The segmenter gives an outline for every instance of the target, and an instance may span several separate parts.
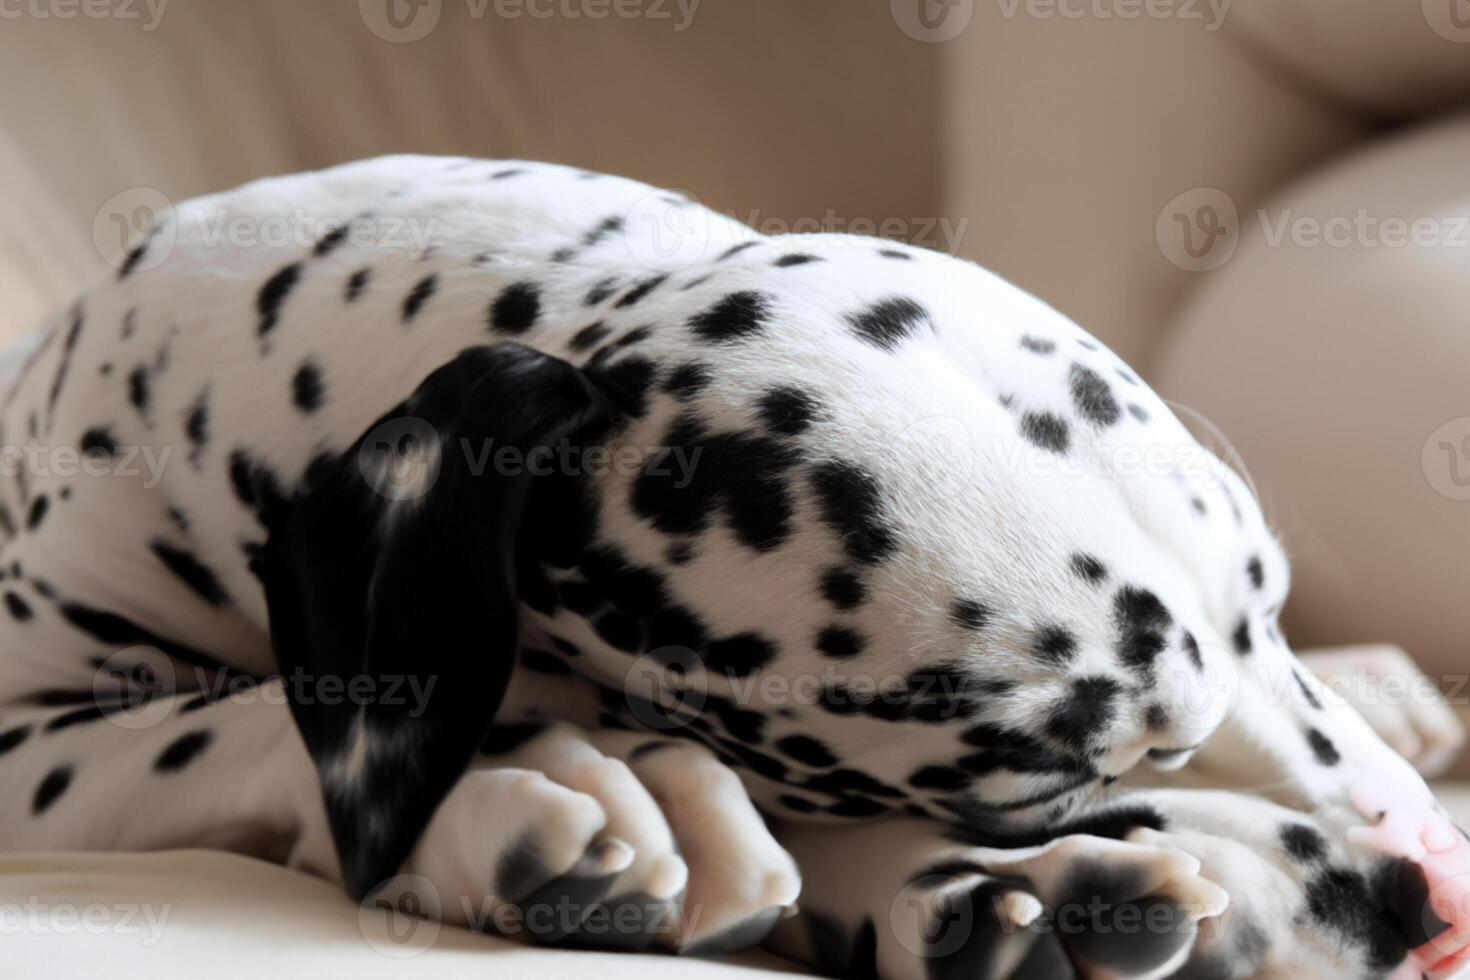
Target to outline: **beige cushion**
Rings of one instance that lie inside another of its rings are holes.
[[[1273,523],[1285,537],[1292,553],[1295,584],[1287,629],[1297,647],[1382,639],[1402,644],[1430,674],[1464,676],[1470,650],[1470,382],[1470,183],[1463,164],[1470,156],[1470,116],[1417,130],[1343,159],[1283,192],[1264,206],[1265,222],[1253,208],[1240,208],[1240,246],[1222,267],[1200,275],[1199,289],[1177,318],[1155,379],[1165,395],[1202,414],[1239,451]],[[1387,219],[1422,220],[1429,245],[1396,244],[1402,231],[1367,223]],[[1313,236],[1318,225],[1345,244],[1339,248]]]
[[[1270,69],[1292,77],[1323,101],[1337,102],[1342,111],[1406,116],[1446,107],[1470,95],[1470,5],[1458,0],[1232,0],[1225,22],[1230,32],[1251,48]]]
[[[281,867],[224,852],[176,851],[150,854],[52,854],[0,856],[0,977],[79,977],[103,975],[114,980],[196,977],[287,980],[442,980],[537,977],[579,980],[763,980],[801,971],[759,951],[721,962],[660,956],[541,949],[352,903],[334,885]]]

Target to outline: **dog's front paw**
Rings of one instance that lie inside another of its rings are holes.
[[[832,973],[876,975],[892,980],[1052,980],[1165,977],[1186,962],[1203,920],[1221,914],[1230,902],[1224,890],[1201,874],[1200,862],[1166,841],[1117,841],[1085,835],[1066,836],[1041,846],[1010,849],[957,845],[935,824],[906,820],[853,828],[794,828],[782,838],[801,858],[808,882],[800,917],[776,936],[783,951],[806,958]]]
[[[735,951],[759,943],[796,900],[801,884],[794,860],[773,839],[737,776],[703,747],[677,739],[620,731],[587,732],[559,722],[532,731],[523,728],[498,741],[493,731],[485,764],[534,769],[571,791],[595,801],[605,819],[598,837],[630,848],[633,857],[584,911],[574,930],[532,938],[575,945],[636,949],[654,946],[697,956]]]
[[[432,885],[440,919],[480,930],[523,934],[532,941],[557,942],[576,931],[588,910],[609,892],[618,876],[632,864],[636,853],[630,844],[604,833],[609,818],[595,797],[556,783],[541,772],[510,768],[473,770],[465,775],[440,805],[402,871],[420,877]]]
[[[922,894],[929,891],[929,914],[912,919],[918,931],[900,945],[920,950],[928,978],[1069,978],[1155,978],[1169,975],[1186,960],[1202,919],[1220,914],[1229,903],[1225,890],[1200,875],[1200,861],[1164,842],[1119,841],[1081,835],[1062,838],[1044,846],[1011,852],[976,847],[950,853],[910,885],[909,908],[923,909]]]
[[[1301,653],[1300,660],[1332,690],[1346,698],[1385,743],[1427,777],[1443,775],[1466,742],[1465,726],[1438,688],[1400,647],[1385,645],[1366,645]]]

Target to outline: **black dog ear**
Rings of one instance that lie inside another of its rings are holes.
[[[503,697],[517,654],[519,569],[529,564],[521,538],[531,498],[567,495],[570,477],[555,465],[572,448],[605,438],[614,411],[576,367],[518,344],[468,349],[429,376],[409,399],[378,420],[348,452],[312,465],[305,486],[252,564],[265,589],[271,634],[296,723],[317,766],[346,888],[359,899],[397,872],[439,803],[467,768]]]

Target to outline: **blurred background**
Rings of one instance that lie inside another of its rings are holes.
[[[1056,306],[1111,344],[1216,444],[1237,451],[1295,562],[1297,584],[1284,623],[1297,647],[1382,640],[1403,644],[1464,703],[1470,646],[1470,0],[273,0],[0,0],[0,340],[19,337],[106,267],[157,206],[260,177],[395,151],[547,159],[677,187],[765,232],[833,230],[884,234],[980,261]]]

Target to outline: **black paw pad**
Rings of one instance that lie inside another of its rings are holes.
[[[1073,980],[1077,976],[1050,920],[1044,916],[1022,928],[1001,919],[1001,902],[1006,894],[1025,889],[1013,881],[987,880],[970,890],[952,893],[940,899],[921,936],[928,980]]]
[[[767,936],[781,918],[785,908],[780,906],[772,906],[730,927],[683,948],[681,954],[696,956],[717,956],[736,952],[755,946]]]
[[[595,905],[581,921],[579,931],[567,937],[566,945],[578,948],[644,952],[661,939],[670,941],[677,934],[678,914],[683,895],[671,899],[661,899],[645,894],[633,894]]]
[[[1180,904],[1166,897],[1150,896],[1133,901],[1085,910],[1073,923],[1060,923],[1063,939],[1078,960],[1123,976],[1151,974],[1177,956],[1181,948],[1192,944],[1196,934],[1195,921]]]

